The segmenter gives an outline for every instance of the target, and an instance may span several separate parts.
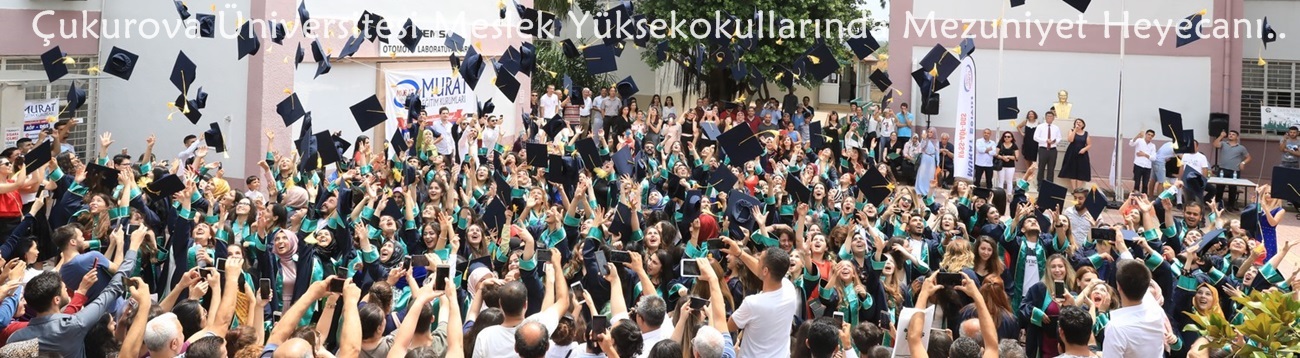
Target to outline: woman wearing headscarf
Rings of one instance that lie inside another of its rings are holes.
[[[308,245],[301,243],[297,235],[290,230],[280,229],[274,231],[269,249],[265,260],[270,263],[268,272],[264,272],[263,277],[271,279],[274,291],[279,294],[272,295],[271,306],[273,311],[283,311],[292,303],[301,298],[312,282],[320,281],[326,277],[324,268],[316,258],[314,253],[315,245]],[[302,325],[310,324],[314,315],[314,308],[309,308],[302,318]]]

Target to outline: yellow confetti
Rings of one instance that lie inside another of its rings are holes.
[[[289,64],[289,58],[290,60],[289,56],[285,56],[282,62],[287,64],[288,62]]]
[[[175,106],[176,105],[172,102],[169,102],[166,104],[168,108],[174,108]]]
[[[47,120],[49,123],[54,123],[58,120],[56,116],[49,116],[48,115]]]
[[[1267,61],[1265,61],[1261,56],[1256,63],[1260,66],[1264,66],[1267,65]]]
[[[1000,24],[1002,20],[1003,19],[995,19],[992,23],[993,28],[995,28],[996,29]]]
[[[1208,10],[1207,9],[1204,9],[1200,10],[1199,14],[1203,16],[1207,14],[1208,12]]]
[[[395,51],[390,51],[389,56],[394,59],[398,56],[397,55]]]
[[[505,5],[504,0],[498,0],[498,8],[501,9],[505,9]]]
[[[173,119],[174,112],[172,112],[167,115],[167,120],[172,121]]]
[[[291,94],[292,92],[293,91],[289,88],[285,88],[281,91],[286,94]]]
[[[216,7],[215,3],[210,5],[210,9],[213,13],[214,12],[216,11]]]
[[[782,38],[779,38],[776,40],[776,44],[779,45],[783,44],[783,40]]]
[[[87,69],[87,72],[92,75],[101,72],[101,70],[96,66],[95,66]]]
[[[63,59],[63,63],[66,65],[72,65],[76,63],[75,61],[76,60],[71,57],[66,57]]]

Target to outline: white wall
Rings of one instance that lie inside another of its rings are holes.
[[[1271,43],[1262,55],[1266,59],[1300,59],[1300,46],[1297,46],[1300,34],[1300,1],[1246,1],[1243,18],[1256,19],[1262,19],[1268,17],[1270,24],[1280,34],[1277,42]],[[1243,56],[1249,58],[1259,56],[1263,45],[1261,39],[1254,38],[1243,40]],[[1257,36],[1260,29],[1253,29]]]
[[[999,76],[996,50],[975,53],[977,77],[977,127],[982,128],[992,127],[997,117],[997,98],[1002,97],[1018,97],[1022,117],[1029,110],[1035,110],[1041,117],[1057,99],[1057,92],[1063,89],[1069,91],[1069,101],[1073,104],[1071,117],[1086,119],[1090,133],[1096,136],[1114,137],[1119,90],[1119,55],[1021,51],[1005,51],[1004,74]],[[1196,130],[1196,138],[1204,142],[1210,139],[1206,133],[1211,97],[1210,59],[1192,57],[1145,56],[1125,55],[1124,62],[1123,115],[1119,123],[1121,136],[1129,137],[1141,130],[1158,128],[1158,107],[1182,113],[1185,128]],[[955,121],[958,72],[949,77],[954,83],[941,91],[941,113],[932,117],[932,126],[953,128]],[[925,116],[919,114],[920,97],[912,84],[914,96],[910,101],[919,121],[924,124]],[[928,52],[929,48],[913,47],[913,57],[920,58]],[[1011,121],[996,121],[999,129],[1010,129]]]
[[[215,121],[219,121],[229,150],[233,151],[227,160],[218,155],[208,158],[222,158],[228,177],[243,177],[245,142],[247,61],[237,61],[236,41],[232,39],[190,39],[183,37],[174,40],[161,35],[155,39],[133,38],[101,39],[99,53],[106,58],[113,47],[117,46],[139,55],[139,61],[129,82],[106,74],[99,81],[99,96],[98,133],[112,132],[115,143],[110,152],[116,152],[128,146],[134,155],[144,148],[144,139],[152,133],[158,137],[155,152],[161,159],[170,159],[183,149],[182,137],[189,134],[201,135]],[[183,50],[197,66],[197,75],[189,96],[194,96],[200,86],[210,95],[201,120],[197,125],[192,124],[180,113],[174,114],[172,122],[166,119],[170,110],[166,104],[174,101],[180,93],[169,80],[178,52]],[[178,21],[179,17],[169,2],[154,6],[140,6],[133,3],[119,2],[103,10],[104,20],[147,19]],[[226,18],[225,25],[234,33],[234,18]],[[191,8],[191,12],[209,13],[209,8]],[[248,0],[234,1],[240,8],[247,8]],[[269,41],[265,41],[262,51],[266,51]],[[276,49],[283,55],[285,49]]]
[[[320,132],[325,130],[342,132],[341,137],[351,143],[361,133],[349,109],[352,105],[375,94],[376,69],[367,65],[349,62],[336,62],[329,73],[313,80],[316,67],[305,64],[296,69],[294,88],[305,108],[311,109],[313,133]],[[300,120],[291,126],[289,133],[297,136],[304,121]],[[284,98],[284,93],[278,93],[279,98]]]
[[[53,0],[0,0],[0,9],[19,9],[42,10],[66,10],[79,11],[83,10],[92,11],[99,11],[106,0],[71,1]]]

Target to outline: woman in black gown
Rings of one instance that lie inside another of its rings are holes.
[[[1037,113],[1032,110],[1027,112],[1025,121],[1018,124],[1017,128],[1022,137],[1021,152],[1027,162],[1027,166],[1034,164],[1037,160],[1038,143],[1034,139],[1034,134],[1039,123]]]
[[[1072,179],[1070,189],[1081,187],[1085,183],[1091,181],[1091,171],[1090,158],[1088,153],[1091,143],[1089,135],[1086,130],[1086,122],[1082,119],[1075,119],[1073,127],[1068,138],[1071,139],[1064,155],[1061,168],[1059,175],[1062,178]]]

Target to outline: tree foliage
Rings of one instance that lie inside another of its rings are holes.
[[[538,70],[532,76],[531,86],[534,93],[543,93],[547,85],[554,85],[558,90],[562,90],[562,79],[565,74],[569,75],[578,90],[585,87],[594,89],[611,86],[616,81],[610,74],[592,75],[587,71],[586,66],[581,59],[571,59],[565,57],[558,42],[546,40],[535,41]]]
[[[1241,324],[1233,324],[1220,315],[1203,315],[1195,313],[1187,313],[1194,323],[1186,326],[1184,330],[1197,332],[1208,340],[1207,349],[1221,349],[1227,347],[1239,357],[1275,357],[1294,356],[1300,353],[1300,307],[1300,303],[1292,294],[1276,290],[1256,291],[1247,296],[1231,298],[1242,306],[1240,312],[1244,317]]]

